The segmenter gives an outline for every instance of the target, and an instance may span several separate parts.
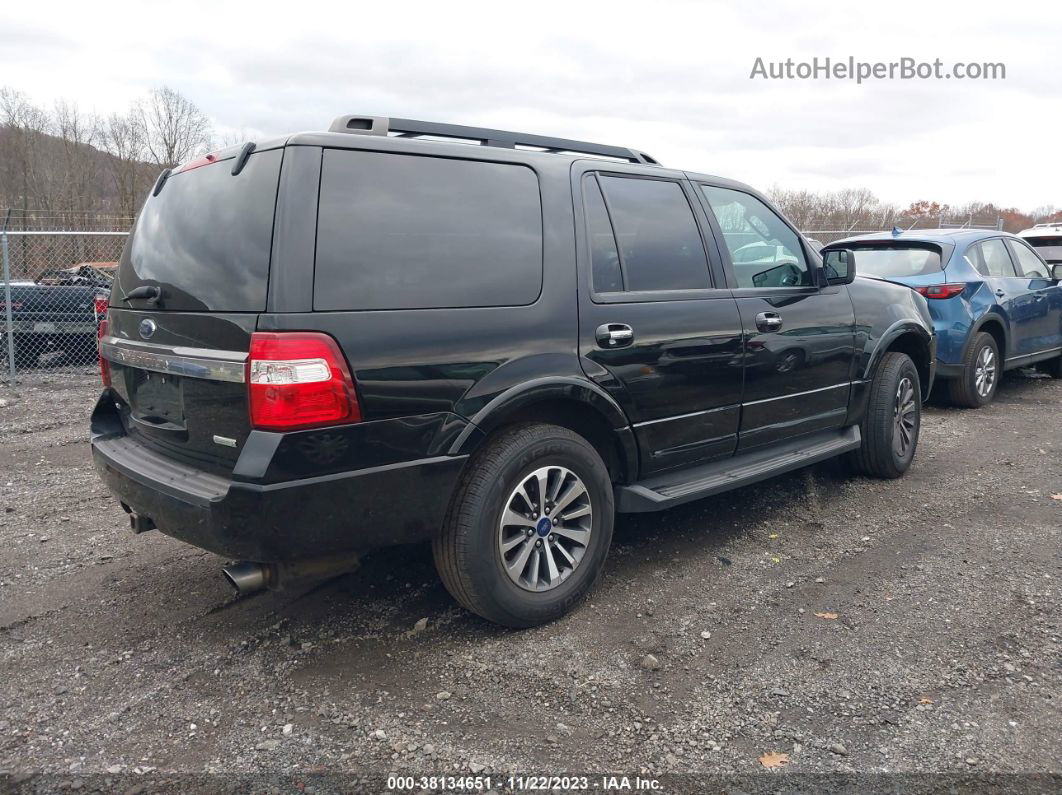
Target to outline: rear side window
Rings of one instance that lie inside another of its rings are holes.
[[[324,150],[319,204],[314,302],[316,310],[396,309],[521,305],[533,303],[540,293],[542,281],[542,214],[537,175],[525,166],[487,162],[356,151]]]
[[[884,277],[908,277],[935,273],[942,271],[941,253],[939,248],[928,245],[894,244],[892,245],[860,246],[854,245],[850,247],[857,253],[856,257],[857,269],[859,273]]]
[[[702,240],[690,205],[679,183],[672,181],[600,175],[600,179],[619,250],[619,257],[627,291],[651,291],[705,289],[710,286],[707,260]]]
[[[173,174],[166,180],[157,196],[147,198],[121,262],[113,290],[114,302],[120,303],[127,292],[140,285],[156,285],[163,291],[160,306],[167,310],[257,312],[265,310],[273,222],[282,153],[280,149],[252,154],[241,172],[233,177],[231,158]],[[132,301],[132,306],[144,306],[140,301]]]
[[[590,240],[593,288],[595,292],[602,293],[619,292],[623,290],[623,282],[617,245],[599,184],[594,176],[588,176],[585,181],[585,190],[588,232]]]
[[[991,239],[977,244],[980,254],[980,265],[979,269],[982,275],[999,278],[1016,276],[1013,264],[1002,239]]]

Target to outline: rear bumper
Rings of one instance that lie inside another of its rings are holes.
[[[152,520],[163,533],[223,556],[273,564],[361,551],[389,545],[419,541],[431,536],[440,526],[466,457],[440,456],[337,474],[262,485],[242,482],[202,471],[163,456],[131,437],[124,435],[94,435],[91,446],[94,462],[100,477],[128,510]]]

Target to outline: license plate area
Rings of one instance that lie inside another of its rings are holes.
[[[175,430],[185,430],[185,421],[182,377],[171,374],[131,368],[127,371],[132,417],[142,424]]]

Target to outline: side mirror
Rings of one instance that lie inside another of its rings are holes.
[[[849,249],[827,249],[823,254],[823,266],[827,285],[851,284],[856,274],[855,253]]]
[[[1062,281],[1062,263],[1057,263],[1052,266],[1051,273],[1051,278],[1056,281]]]

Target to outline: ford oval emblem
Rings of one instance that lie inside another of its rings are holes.
[[[139,324],[139,331],[140,335],[143,339],[147,339],[151,338],[157,329],[157,325],[153,319],[143,319]]]

